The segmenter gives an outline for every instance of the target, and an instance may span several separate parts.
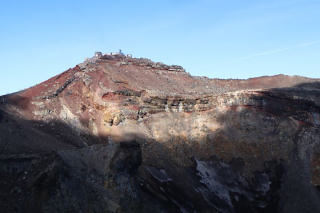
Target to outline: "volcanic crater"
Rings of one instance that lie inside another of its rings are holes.
[[[168,65],[143,58],[134,58],[120,54],[99,54],[54,77],[29,89],[0,97],[0,212],[249,212],[320,212],[320,80],[297,76],[276,75],[246,79],[214,79],[192,76],[180,66]]]

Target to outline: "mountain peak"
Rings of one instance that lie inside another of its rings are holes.
[[[319,164],[320,160],[319,147],[320,104],[319,99],[319,79],[281,75],[252,78],[246,80],[232,79],[214,79],[190,76],[181,66],[168,65],[143,58],[134,58],[121,52],[113,54],[96,53],[92,58],[48,80],[26,90],[0,97],[0,206],[9,206],[5,212],[13,212],[10,208],[23,201],[20,207],[34,202],[38,213],[48,208],[55,212],[62,209],[71,209],[75,212],[96,209],[114,212],[135,206],[138,212],[149,212],[156,205],[160,212],[249,212],[258,212],[262,209],[266,212],[275,212],[279,200],[290,206],[293,200],[305,199],[298,203],[300,213],[306,204],[318,202],[316,187],[320,185]],[[298,188],[299,193],[292,192],[291,184]],[[64,202],[71,197],[74,203]],[[315,204],[312,212],[319,212]],[[89,203],[89,206],[81,207],[83,203]]]

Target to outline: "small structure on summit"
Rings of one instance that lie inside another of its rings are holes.
[[[118,52],[112,52],[108,55],[118,55],[125,56],[125,55],[120,48]]]
[[[185,72],[185,70],[182,66],[174,65],[167,65],[161,62],[153,62],[152,60],[145,58],[135,58],[130,54],[125,54],[120,48],[118,52],[103,53],[101,52],[95,52],[95,54],[93,58],[86,60],[86,62],[96,63],[97,61],[102,60],[116,60],[121,61],[120,65],[127,65],[131,64],[141,66],[147,67],[148,69],[165,70],[169,71],[173,73],[178,72]]]
[[[95,52],[95,57],[98,58],[102,57],[102,52]]]
[[[99,59],[103,58],[104,60],[107,57],[111,56],[115,57],[113,56],[118,57],[116,56],[125,57],[131,58],[133,57],[132,54],[124,54],[122,50],[120,48],[118,52],[114,52],[106,53],[105,54],[101,52],[95,52],[94,57],[94,58]]]

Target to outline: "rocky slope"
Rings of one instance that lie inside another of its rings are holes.
[[[320,179],[320,80],[294,76],[277,75],[241,80],[225,80],[191,76],[180,66],[171,66],[142,59],[107,54],[96,56],[40,84],[20,92],[0,97],[0,207],[3,212],[195,212],[320,212],[319,186]]]

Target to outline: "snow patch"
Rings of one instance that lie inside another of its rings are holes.
[[[198,172],[198,174],[201,178],[200,182],[206,185],[210,192],[214,193],[217,196],[222,200],[223,200],[231,206],[232,206],[231,200],[229,192],[225,187],[224,185],[220,183],[218,176],[214,168],[210,167],[206,162],[202,161],[196,160],[197,166],[196,168]]]
[[[314,125],[320,125],[320,115],[317,113],[313,112],[312,114],[314,123],[316,124]]]

